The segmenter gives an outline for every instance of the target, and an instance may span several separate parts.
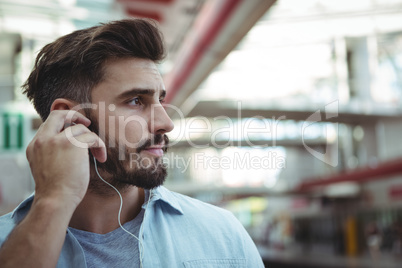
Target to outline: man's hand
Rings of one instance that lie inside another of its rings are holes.
[[[0,249],[0,261],[1,267],[56,267],[65,238],[68,225],[75,210],[87,191],[90,175],[89,166],[88,147],[100,163],[106,161],[106,150],[104,142],[94,133],[87,129],[91,121],[78,112],[65,110],[54,110],[40,128],[27,149],[27,156],[36,185],[34,200],[29,212],[13,231]],[[70,126],[65,129],[66,124]]]
[[[106,160],[106,151],[104,142],[94,133],[87,128],[91,123],[89,119],[77,112],[70,110],[56,110],[51,112],[47,120],[42,124],[34,138],[28,146],[26,153],[36,185],[35,194],[35,199],[49,198],[77,206],[81,201],[85,194],[89,183],[89,167],[88,148],[90,148],[98,161],[103,162]],[[65,125],[71,125],[65,129]]]

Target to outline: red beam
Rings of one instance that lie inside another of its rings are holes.
[[[181,87],[185,82],[191,74],[199,62],[202,57],[213,42],[216,38],[222,28],[230,17],[237,6],[242,0],[226,0],[219,13],[216,17],[210,19],[215,19],[214,23],[212,23],[205,33],[201,38],[197,45],[193,48],[193,52],[189,54],[189,57],[185,63],[181,68],[182,72],[181,72],[173,78],[173,80],[169,87],[168,93],[165,99],[166,103],[170,103],[179,91]]]
[[[120,3],[124,3],[141,2],[153,3],[162,4],[169,4],[173,2],[175,0],[115,0]]]
[[[127,15],[136,17],[147,18],[153,19],[159,22],[162,22],[163,18],[161,14],[158,12],[151,12],[140,10],[135,9],[131,8],[127,8],[126,11]]]
[[[342,172],[333,176],[322,178],[307,179],[298,186],[296,190],[299,191],[305,191],[310,190],[317,187],[324,186],[336,183],[345,182],[358,182],[360,183],[375,180],[384,179],[392,175],[401,174],[402,172],[402,159],[398,159],[379,164],[374,167],[366,166],[368,167],[361,168],[346,172]]]

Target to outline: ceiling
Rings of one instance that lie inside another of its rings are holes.
[[[164,76],[166,85],[170,94],[166,97],[169,103],[180,106],[208,75],[238,43],[265,12],[271,7],[275,0],[144,0],[0,0],[0,31],[5,32],[20,33],[23,39],[33,41],[38,47],[31,48],[35,53],[42,46],[60,36],[77,29],[92,26],[106,21],[128,17],[145,17],[157,20],[164,35],[168,54],[166,61],[161,66],[161,71]]]

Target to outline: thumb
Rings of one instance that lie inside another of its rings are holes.
[[[90,148],[91,153],[99,162],[103,163],[107,160],[107,156],[106,147],[102,146],[104,147],[96,147]]]

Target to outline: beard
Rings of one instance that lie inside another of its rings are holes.
[[[107,160],[103,163],[97,162],[97,168],[102,177],[120,191],[123,191],[130,186],[134,186],[145,189],[153,189],[163,184],[167,175],[167,169],[163,161],[162,157],[144,157],[139,153],[152,145],[164,143],[163,152],[167,151],[169,140],[166,134],[156,134],[144,141],[136,148],[129,148],[117,140],[113,141],[115,146],[108,146],[110,139],[109,135],[105,135],[105,142],[107,150]],[[90,160],[91,172],[91,176],[88,189],[90,191],[105,195],[110,193],[111,188],[101,180],[98,177],[95,171],[95,164]],[[90,130],[99,135],[98,121],[91,116],[88,117],[91,121]],[[135,152],[129,152],[133,149]]]

